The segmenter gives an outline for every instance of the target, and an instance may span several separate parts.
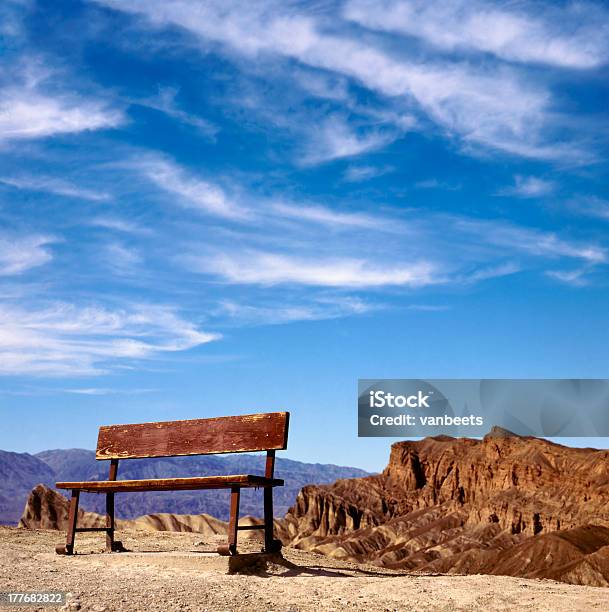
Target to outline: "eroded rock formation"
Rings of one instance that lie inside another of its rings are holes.
[[[541,439],[520,437],[495,429],[482,440],[456,439],[443,436],[416,441],[400,442],[392,445],[389,463],[381,474],[364,478],[341,480],[331,484],[304,487],[281,525],[282,540],[300,548],[358,562],[364,561],[388,567],[464,573],[491,573],[553,578],[569,582],[609,586],[609,451],[568,448]]]

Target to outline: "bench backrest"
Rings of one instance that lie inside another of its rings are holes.
[[[276,412],[259,414],[202,419],[106,426],[100,427],[96,454],[97,460],[146,458],[282,450],[287,448],[289,412]]]

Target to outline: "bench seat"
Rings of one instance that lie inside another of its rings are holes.
[[[285,482],[281,479],[269,478],[257,475],[223,475],[221,476],[136,480],[83,481],[79,482],[57,482],[56,487],[61,489],[78,490],[85,492],[103,493],[114,492],[161,491],[215,489],[230,488],[236,486],[247,488],[252,487],[268,487],[283,486]]]

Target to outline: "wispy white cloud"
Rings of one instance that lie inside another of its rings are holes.
[[[23,37],[25,33],[25,29],[23,24],[24,18],[33,5],[33,0],[6,0],[0,4],[0,35],[8,39],[19,39]]]
[[[0,183],[22,190],[45,192],[67,197],[96,201],[104,201],[110,199],[110,195],[103,191],[99,191],[83,187],[56,177],[40,176],[0,176]]]
[[[18,374],[56,376],[73,376],[102,374],[137,360],[154,358],[169,352],[184,351],[220,338],[218,334],[202,332],[192,323],[178,316],[172,308],[154,305],[138,305],[112,310],[98,306],[83,307],[67,303],[55,303],[43,308],[39,307],[30,309],[8,305],[0,305],[0,374]]]
[[[566,68],[585,69],[594,68],[606,63],[609,58],[609,13],[599,5],[586,2],[575,2],[560,6],[551,4],[495,3],[478,0],[349,0],[344,9],[345,17],[367,28],[400,33],[422,39],[444,50],[465,50],[489,53],[508,61],[546,64]]]
[[[126,120],[122,111],[111,107],[103,101],[75,96],[44,93],[28,88],[8,88],[0,93],[0,141],[35,139],[64,134],[103,129],[116,128]]]
[[[61,392],[70,394],[96,396],[117,395],[136,395],[150,393],[155,391],[154,389],[142,388],[141,389],[133,388],[126,389],[102,387],[85,387],[81,388],[71,388],[61,389]]]
[[[448,191],[457,191],[461,189],[461,185],[457,184],[452,184],[444,182],[439,181],[436,179],[430,178],[432,179],[427,179],[416,182],[413,186],[417,189],[438,189]]]
[[[58,240],[50,236],[38,235],[18,236],[0,235],[0,276],[7,276],[21,274],[31,269],[48,263],[52,258],[52,254],[48,247]]]
[[[171,87],[160,87],[157,95],[143,99],[136,99],[132,102],[158,111],[173,118],[182,123],[196,128],[202,134],[214,141],[219,129],[217,125],[198,115],[184,111],[179,107],[176,99],[178,94],[178,89]]]
[[[275,203],[270,206],[272,211],[280,216],[318,224],[335,228],[369,228],[384,229],[388,231],[397,231],[398,227],[394,219],[385,219],[377,215],[371,215],[359,212],[344,212],[321,206],[303,205],[279,203]]]
[[[140,264],[144,261],[142,256],[136,248],[132,247],[128,247],[118,242],[113,242],[106,245],[104,249],[104,263],[113,271],[119,275],[127,275],[134,274]]]
[[[607,263],[608,257],[606,249],[593,243],[588,244],[567,240],[559,236],[555,232],[539,230],[515,225],[504,222],[457,219],[455,223],[455,228],[464,232],[472,232],[490,244],[495,246],[504,247],[514,251],[545,258],[570,258],[582,260],[592,265]]]
[[[397,286],[420,287],[440,282],[439,273],[435,265],[427,261],[388,265],[355,258],[339,258],[325,259],[318,257],[302,257],[259,251],[242,251],[236,252],[228,252],[207,256],[190,256],[183,259],[193,270],[210,274],[230,283],[269,286],[281,284],[293,284],[324,287],[367,288],[387,286]]]
[[[474,284],[483,281],[495,278],[511,275],[521,271],[521,266],[515,262],[505,262],[501,264],[481,267],[462,275],[459,275],[456,280],[468,284]]]
[[[250,212],[230,197],[225,190],[216,184],[199,178],[168,159],[151,155],[142,159],[131,162],[127,165],[136,169],[152,183],[165,192],[178,196],[177,202],[185,207],[190,208],[216,216],[235,220],[248,218]]]
[[[306,153],[301,161],[305,164],[316,164],[343,158],[352,157],[384,147],[398,137],[399,133],[394,130],[387,130],[369,129],[361,132],[353,128],[344,118],[334,116],[325,120],[322,125],[313,127],[308,130],[309,142]]]
[[[609,221],[609,201],[603,199],[595,196],[581,196],[571,200],[568,205],[571,210],[579,214],[603,220]]]
[[[525,198],[530,198],[541,197],[549,195],[555,191],[556,187],[555,183],[551,181],[532,176],[526,176],[516,175],[514,178],[515,184],[511,186],[499,190],[498,195],[513,196]]]
[[[350,182],[364,182],[384,175],[393,172],[395,169],[391,166],[369,166],[365,165],[361,166],[352,165],[347,168],[343,176],[345,181]]]
[[[126,118],[123,107],[110,101],[103,95],[85,92],[85,80],[81,78],[78,86],[72,85],[69,74],[65,70],[56,68],[54,62],[47,57],[31,55],[26,51],[9,63],[5,63],[0,74],[0,143],[44,138],[61,135],[116,128],[126,122]]]
[[[565,284],[571,285],[577,287],[583,286],[587,284],[587,280],[585,276],[590,270],[587,266],[582,268],[580,268],[569,270],[552,270],[546,271],[546,275]]]
[[[589,266],[605,265],[609,260],[606,248],[592,241],[572,240],[556,232],[516,225],[503,220],[479,220],[462,216],[436,214],[423,209],[397,212],[387,208],[382,214],[357,210],[342,210],[314,204],[259,198],[250,194],[247,199],[255,208],[258,221],[266,227],[264,235],[238,228],[209,241],[202,251],[200,242],[185,247],[184,254],[173,258],[188,270],[222,280],[226,283],[265,286],[284,285],[340,288],[358,290],[395,286],[417,287],[435,284],[471,284],[529,269],[538,269],[560,260],[578,260]],[[238,242],[239,249],[231,248]]]
[[[363,314],[379,309],[378,305],[363,301],[359,298],[350,296],[326,298],[321,297],[316,300],[305,300],[291,304],[255,305],[238,303],[233,301],[223,301],[220,305],[219,315],[225,317],[239,325],[269,325],[284,324],[299,321],[311,321],[338,318]]]
[[[109,216],[99,216],[87,221],[89,225],[119,232],[130,234],[151,234],[152,232],[151,228],[144,227],[133,221],[121,218]]]
[[[424,304],[412,304],[407,306],[407,310],[426,312],[441,312],[445,311],[450,310],[450,306],[446,305]]]
[[[125,388],[97,387],[80,387],[64,388],[52,386],[45,387],[38,383],[35,384],[25,385],[23,387],[10,389],[4,388],[0,389],[0,395],[17,396],[44,397],[52,396],[60,394],[71,394],[89,396],[128,395],[136,395],[152,393],[158,389],[150,388],[135,388],[131,387]]]
[[[309,94],[315,97],[344,102],[348,101],[349,95],[348,81],[343,77],[329,73],[326,73],[299,67],[291,70],[291,76],[299,86]]]
[[[368,38],[330,32],[313,13],[299,12],[297,8],[274,2],[246,3],[194,3],[178,0],[168,4],[159,0],[95,0],[115,9],[144,16],[154,26],[178,26],[206,42],[214,41],[227,46],[248,58],[264,55],[293,59],[308,67],[332,72],[350,79],[385,98],[401,98],[403,102],[424,113],[449,134],[459,137],[464,144],[500,150],[515,155],[539,159],[554,159],[580,161],[586,157],[586,151],[572,143],[554,142],[547,132],[556,125],[557,116],[551,94],[542,84],[510,66],[495,66],[449,61],[444,58],[425,59],[402,52],[390,52],[371,43]],[[343,156],[381,146],[379,135],[355,138],[331,127],[321,148],[326,156]]]

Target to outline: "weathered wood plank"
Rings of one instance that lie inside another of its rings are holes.
[[[151,423],[102,426],[99,431],[96,460],[179,456],[224,453],[249,452],[268,450],[282,450],[287,448],[289,412],[278,412],[227,417]]]
[[[219,476],[138,480],[92,481],[70,482],[56,482],[56,488],[104,493],[111,492],[156,491],[171,490],[190,490],[230,488],[235,486],[246,487],[265,487],[283,486],[284,481],[280,479],[270,479],[256,475],[225,475]]]

